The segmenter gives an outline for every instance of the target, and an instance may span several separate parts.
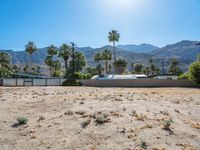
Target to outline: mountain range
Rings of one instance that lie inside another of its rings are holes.
[[[127,50],[133,52],[142,53],[146,53],[160,48],[158,47],[150,44],[142,43],[144,44],[136,45],[132,44],[126,45],[118,45],[117,48]]]
[[[159,66],[161,66],[161,59],[165,59],[167,66],[169,63],[169,59],[173,58],[177,58],[184,71],[185,70],[186,70],[188,66],[192,61],[196,60],[197,56],[200,52],[200,46],[196,45],[199,42],[195,41],[183,40],[185,41],[183,41],[160,48],[156,46],[149,44],[133,45],[119,45],[116,47],[116,51],[117,59],[122,58],[120,59],[125,59],[129,64],[134,63],[141,63],[145,65],[147,65],[150,58],[154,59],[154,63],[158,65]],[[82,52],[85,56],[88,65],[92,65],[92,66],[96,64],[94,61],[94,55],[99,52],[101,52],[106,49],[113,51],[113,47],[108,45],[107,45],[100,48],[82,47],[76,47],[76,51]],[[11,55],[12,57],[12,63],[15,64],[25,64],[30,59],[25,51],[3,50],[0,51],[5,51]],[[47,48],[39,48],[32,56],[32,62],[36,64],[44,64],[44,61],[47,55]]]

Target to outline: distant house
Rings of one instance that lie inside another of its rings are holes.
[[[124,79],[136,79],[143,78],[147,78],[147,76],[142,74],[138,75],[120,75],[117,74],[113,75],[97,75],[92,77],[91,79],[96,80],[109,80]]]

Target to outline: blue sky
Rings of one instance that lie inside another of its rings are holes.
[[[51,44],[58,46],[61,44],[73,41],[79,46],[83,46],[100,47],[108,44],[107,35],[110,30],[115,29],[119,31],[121,35],[119,44],[132,44],[149,43],[159,46],[163,46],[183,40],[200,40],[200,0],[0,0],[0,49],[6,49],[23,50],[27,41],[34,41],[38,47],[45,47]]]

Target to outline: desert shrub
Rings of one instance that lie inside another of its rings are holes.
[[[123,107],[123,111],[126,111],[126,107]]]
[[[200,85],[200,62],[199,61],[195,61],[197,62],[192,63],[189,68],[189,72],[191,79],[192,80],[198,85]]]
[[[162,111],[159,112],[166,116],[169,116],[171,114],[166,110]]]
[[[81,123],[82,128],[84,128],[90,124],[91,122],[91,120],[89,119],[86,120]]]
[[[178,80],[189,80],[190,79],[190,75],[187,73],[183,73],[185,74],[180,74],[182,75],[178,76]]]
[[[84,115],[86,112],[82,110],[77,111],[75,113],[79,115]]]
[[[99,114],[95,116],[95,120],[96,124],[103,124],[109,122],[108,114],[102,113],[104,114]]]
[[[69,110],[68,110],[63,114],[66,115],[73,115],[73,111]]]
[[[143,121],[148,117],[146,115],[140,114],[136,114],[138,113],[134,110],[132,110],[132,114],[129,114],[134,117],[139,121]]]
[[[62,84],[62,86],[81,86],[82,84],[82,83],[74,79],[69,79],[71,80],[65,80]]]
[[[147,143],[143,140],[141,140],[141,144],[140,142],[141,148],[146,149],[147,149],[148,145],[147,147]]]
[[[38,120],[39,121],[45,120],[45,117],[44,116],[40,116]]]
[[[17,118],[18,124],[23,125],[27,124],[28,120],[26,117],[19,117]]]
[[[170,131],[172,130],[170,128],[173,122],[173,120],[171,119],[169,120],[165,120],[163,123],[163,128],[162,129]]]
[[[137,115],[137,114],[135,110],[132,110],[132,114],[130,115],[135,116]]]

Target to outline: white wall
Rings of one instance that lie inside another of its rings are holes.
[[[81,81],[83,85],[84,86],[101,87],[194,87],[192,81],[184,80],[167,80],[149,79],[142,79],[130,80],[126,79],[128,80],[85,80]]]
[[[58,86],[62,85],[62,83],[67,79],[33,79],[33,85],[34,86]],[[32,86],[32,82],[26,82],[25,84],[24,79],[3,79],[3,86],[25,86],[23,85],[28,86]],[[28,79],[31,81],[32,79]]]

